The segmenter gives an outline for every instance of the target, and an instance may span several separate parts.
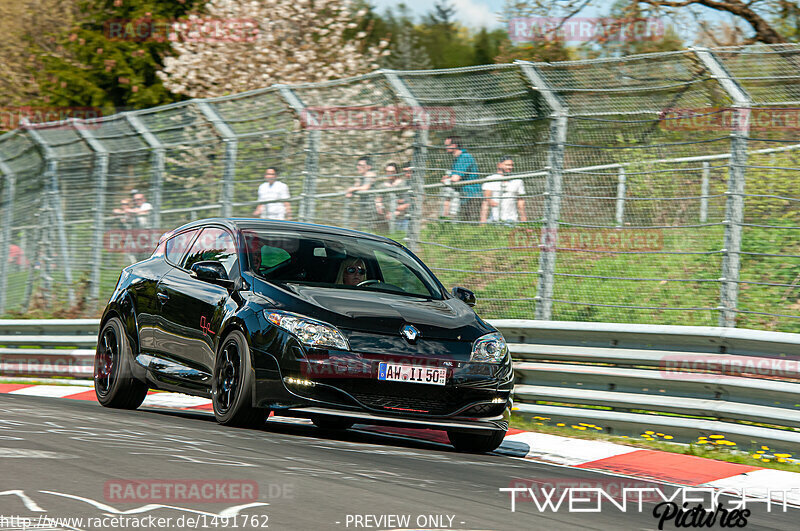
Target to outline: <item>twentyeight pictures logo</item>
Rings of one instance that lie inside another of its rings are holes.
[[[666,526],[681,528],[711,528],[717,526],[721,528],[744,528],[751,513],[750,507],[757,506],[764,507],[770,513],[774,505],[786,512],[788,508],[787,501],[791,495],[800,492],[800,486],[790,489],[773,489],[753,491],[731,488],[719,490],[711,488],[695,487],[672,488],[663,486],[638,486],[609,489],[607,485],[572,487],[553,485],[548,487],[533,484],[499,488],[499,492],[507,492],[510,496],[510,511],[515,512],[520,501],[531,502],[538,512],[600,513],[606,511],[650,513],[658,521],[657,528],[662,531]]]

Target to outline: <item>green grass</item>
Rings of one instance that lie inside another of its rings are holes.
[[[719,316],[720,279],[722,266],[723,227],[659,229],[658,247],[666,251],[690,251],[715,254],[612,254],[600,252],[558,251],[556,259],[556,274],[623,277],[606,279],[556,276],[553,299],[578,303],[553,302],[553,319],[563,320],[717,326]],[[483,318],[532,318],[537,290],[539,259],[538,240],[541,228],[532,224],[528,229],[499,226],[458,226],[442,223],[431,223],[423,231],[421,240],[449,246],[423,245],[420,254],[446,286],[460,285],[474,290],[478,298],[476,309]],[[790,315],[800,314],[800,289],[742,284],[739,291],[739,307],[749,311]],[[800,262],[796,259],[742,255],[740,279],[749,281],[790,284],[800,278]],[[796,237],[796,230],[748,228],[744,231],[742,247],[744,251],[800,255],[800,241]],[[800,332],[800,319],[782,318],[750,314],[738,314],[737,327]],[[471,252],[458,249],[494,249],[481,252]],[[527,246],[521,249],[501,249],[510,245]],[[646,306],[654,309],[636,309],[623,306]],[[631,277],[643,278],[648,280],[623,280]],[[532,299],[512,301],[492,299]]]

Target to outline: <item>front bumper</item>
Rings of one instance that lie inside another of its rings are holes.
[[[324,415],[350,418],[365,423],[420,427],[438,429],[477,430],[507,430],[510,413],[513,376],[510,361],[499,365],[458,361],[451,359],[417,358],[393,359],[389,356],[378,354],[328,351],[323,355],[304,353],[287,363],[286,356],[279,365],[276,358],[272,369],[256,367],[255,376],[256,381],[253,405],[278,411],[282,415],[308,417]],[[378,368],[381,361],[446,368],[447,372],[446,386],[377,380]]]
[[[508,431],[510,410],[506,409],[502,415],[490,418],[471,419],[467,418],[425,419],[355,411],[347,411],[322,407],[310,407],[292,408],[281,412],[281,415],[302,417],[325,416],[351,419],[358,423],[393,426],[464,431]]]

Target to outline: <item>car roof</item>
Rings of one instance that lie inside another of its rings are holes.
[[[288,221],[251,218],[208,218],[200,220],[193,221],[175,229],[171,232],[177,232],[187,229],[200,227],[213,224],[222,225],[234,231],[247,230],[276,230],[280,231],[293,230],[326,235],[355,237],[390,243],[396,245],[402,245],[394,240],[381,236],[355,230],[318,224]]]

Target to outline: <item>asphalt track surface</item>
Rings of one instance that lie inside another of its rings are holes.
[[[98,520],[113,517],[137,517],[143,529],[236,529],[265,528],[276,530],[420,529],[499,530],[536,529],[657,529],[657,520],[651,513],[654,504],[644,503],[644,511],[629,507],[626,513],[604,506],[601,513],[540,512],[532,503],[518,502],[512,513],[509,493],[498,491],[518,478],[573,483],[576,479],[609,483],[623,478],[503,456],[459,454],[445,445],[359,431],[324,433],[309,425],[269,422],[263,429],[236,429],[217,425],[210,413],[148,409],[125,411],[104,409],[95,402],[3,394],[0,403],[0,529],[89,529],[136,528],[133,521]],[[225,498],[217,502],[119,501],[110,494],[109,480],[190,480],[207,481],[217,479],[258,485],[257,501]],[[797,529],[798,510],[774,508],[771,513],[755,508],[747,523],[747,529]],[[407,515],[410,523],[377,519],[384,515]],[[94,518],[83,522],[54,522],[51,518]],[[213,519],[216,514],[235,514],[235,519]],[[675,524],[667,523],[663,529],[676,529]]]

